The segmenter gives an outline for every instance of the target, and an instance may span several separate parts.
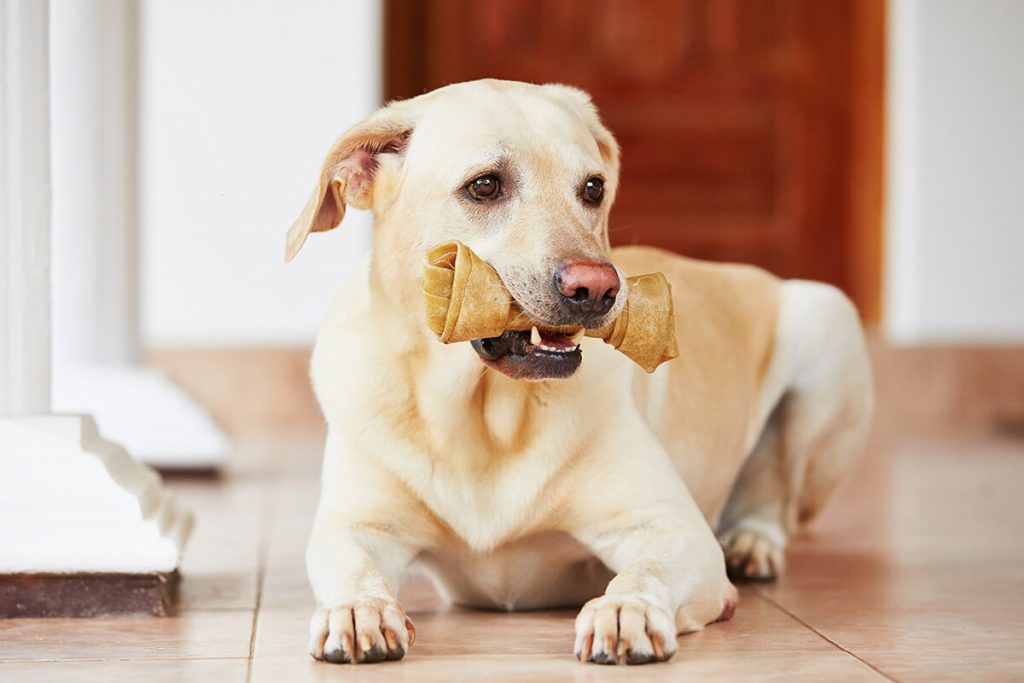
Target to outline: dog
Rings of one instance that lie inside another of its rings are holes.
[[[345,133],[327,153],[316,189],[286,236],[286,259],[294,257],[310,233],[336,228],[349,206],[374,212],[370,263],[343,286],[329,307],[311,359],[311,379],[327,423],[321,494],[307,551],[307,570],[319,606],[310,623],[310,651],[317,660],[360,663],[403,658],[416,632],[395,596],[399,580],[413,563],[427,569],[452,601],[462,605],[505,610],[580,606],[573,653],[583,662],[637,664],[668,660],[677,649],[677,636],[731,617],[738,599],[732,579],[773,579],[782,569],[786,540],[816,515],[863,451],[873,403],[870,366],[857,310],[838,289],[824,284],[781,279],[751,266],[700,262],[647,246],[610,249],[607,219],[619,185],[620,149],[586,93],[571,86],[484,80],[452,85],[386,106]],[[490,264],[537,328],[468,343],[441,345],[427,329],[420,286],[425,251],[449,240],[461,240]],[[624,275],[663,272],[672,285],[679,356],[649,376],[599,340],[558,333],[553,326],[596,328],[615,318],[629,298]]]

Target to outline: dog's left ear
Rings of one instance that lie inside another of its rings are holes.
[[[330,230],[338,226],[343,219],[347,204],[363,210],[372,207],[375,176],[380,164],[380,155],[401,153],[413,127],[413,120],[407,102],[396,102],[383,108],[369,118],[351,128],[336,141],[323,163],[317,188],[310,197],[298,218],[289,229],[286,238],[285,260],[290,261],[302,247],[309,233]]]

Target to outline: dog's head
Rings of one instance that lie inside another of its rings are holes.
[[[392,103],[348,131],[337,141],[324,162],[318,186],[287,235],[287,259],[296,254],[310,232],[334,229],[342,220],[347,204],[375,211],[372,279],[378,292],[425,326],[420,283],[424,253],[436,244],[456,239],[468,245],[497,271],[511,294],[539,328],[472,342],[472,348],[486,364],[514,378],[539,379],[570,376],[580,365],[579,334],[561,334],[547,327],[598,328],[619,314],[625,301],[625,277],[610,261],[608,218],[619,180],[619,149],[613,137],[601,123],[588,95],[572,87],[487,80],[454,85],[408,100]]]

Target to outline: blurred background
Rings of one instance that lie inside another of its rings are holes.
[[[302,0],[283,6],[270,0],[52,1],[53,38],[55,401],[58,407],[95,412],[103,428],[135,452],[172,467],[216,463],[226,450],[225,432],[319,427],[321,418],[308,389],[305,363],[320,319],[338,283],[367,254],[370,215],[352,210],[341,229],[315,237],[294,263],[283,263],[283,236],[315,183],[320,162],[335,137],[389,99],[412,96],[452,82],[488,77],[574,84],[588,91],[623,148],[623,183],[612,217],[613,242],[655,244],[693,257],[755,263],[780,275],[829,281],[851,295],[871,332],[882,400],[880,419],[906,425],[953,419],[976,426],[1019,426],[1024,415],[1024,172],[1023,3],[1015,0],[659,0],[515,0],[467,5],[453,0]],[[140,414],[167,424],[139,435]]]
[[[879,403],[864,460],[810,533],[793,540],[784,581],[747,588],[735,621],[686,638],[664,677],[742,680],[1024,680],[1019,644],[1024,630],[1024,547],[1012,542],[1024,523],[1024,106],[1024,0],[49,0],[0,0],[0,307],[0,417],[47,413],[50,364],[54,411],[92,414],[104,435],[168,474],[165,493],[128,457],[100,466],[81,449],[100,450],[74,417],[0,426],[0,571],[0,614],[23,613],[15,571],[167,571],[180,567],[179,613],[157,620],[0,620],[0,668],[13,680],[112,680],[130,668],[133,680],[323,680],[307,653],[309,616],[315,607],[302,560],[318,495],[324,424],[309,387],[308,359],[317,328],[338,285],[366,257],[372,225],[367,213],[351,210],[339,230],[313,236],[293,263],[284,264],[284,236],[314,187],[322,159],[336,137],[387,101],[466,79],[491,77],[568,83],[588,90],[623,149],[623,177],[610,228],[615,244],[649,243],[698,258],[756,263],[784,277],[812,278],[837,284],[856,302],[868,331]],[[424,634],[406,671],[445,681],[435,665],[495,681],[495,667],[519,678],[546,662],[567,678],[569,613],[494,616],[449,610],[421,579],[402,597]],[[48,360],[46,261],[48,207],[52,216],[52,365]],[[57,576],[62,614],[70,598],[101,599],[104,591],[65,589]],[[103,609],[130,612],[135,583]],[[171,498],[196,515],[186,555],[179,557],[189,524]],[[175,583],[160,577],[157,597],[162,611]],[[46,598],[29,574],[22,596]]]

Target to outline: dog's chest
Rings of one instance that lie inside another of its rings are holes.
[[[441,583],[454,602],[470,606],[495,609],[534,609],[578,605],[601,593],[612,576],[611,572],[579,542],[567,534],[559,532],[543,532],[522,537],[486,553],[476,552],[462,544],[431,548],[422,553],[419,560]]]
[[[484,444],[477,443],[467,434],[462,439],[451,444],[444,453],[426,451],[399,453],[391,448],[377,452],[392,473],[401,479],[432,512],[468,547],[478,552],[488,552],[526,530],[541,525],[556,501],[547,485],[564,462],[549,446],[526,449],[512,457],[493,457]]]
[[[572,458],[581,441],[570,417],[559,410],[549,410],[531,393],[491,391],[474,393],[459,400],[436,390],[435,384],[415,397],[407,414],[416,416],[411,419],[390,421],[388,430],[373,430],[378,439],[390,441],[374,451],[392,473],[403,481],[459,538],[476,551],[487,552],[514,537],[540,526],[555,502],[555,488],[548,485],[568,459]]]

